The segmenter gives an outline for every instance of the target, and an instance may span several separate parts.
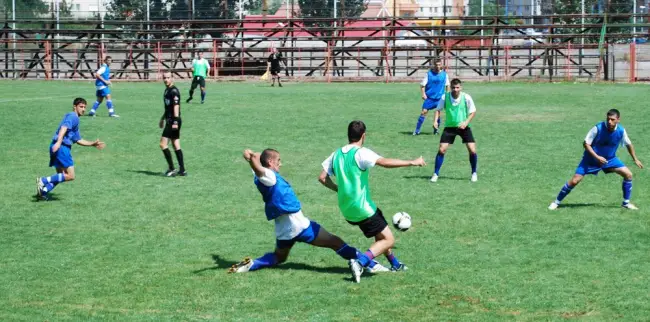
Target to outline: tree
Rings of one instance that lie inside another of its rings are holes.
[[[365,11],[367,7],[364,0],[297,0],[300,8],[300,16],[303,18],[334,18],[334,1],[337,1],[337,18],[355,18],[360,16]],[[331,22],[305,22],[305,26],[312,26],[331,27]],[[326,34],[329,32],[321,32],[321,34]]]
[[[16,12],[16,19],[27,19],[36,18],[44,14],[48,13],[49,7],[47,3],[41,0],[16,0],[15,4],[16,4],[15,10]],[[12,0],[0,0],[0,8],[2,8],[8,18],[11,19],[12,7]]]

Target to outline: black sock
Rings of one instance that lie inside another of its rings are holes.
[[[168,164],[168,169],[172,170],[173,168],[174,170],[174,166],[171,154],[168,148],[166,148],[162,150],[162,151]]]
[[[181,149],[177,150],[175,150],[176,157],[179,164],[179,171],[183,172],[185,170],[183,157],[183,153]]]
[[[194,90],[190,90],[189,93],[189,99],[192,99],[193,97]]]

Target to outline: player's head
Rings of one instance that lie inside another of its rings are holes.
[[[438,71],[439,73],[442,69],[442,63],[440,59],[436,58],[431,61],[431,70],[432,70],[437,73]]]
[[[173,80],[171,72],[166,72],[163,74],[163,78],[164,84],[168,87],[169,87],[173,84]]]
[[[199,59],[202,59],[203,57],[203,52],[201,51],[199,51],[198,54]]]
[[[350,122],[348,128],[348,137],[349,143],[352,143],[361,142],[362,145],[365,140],[366,127],[364,123],[364,122],[359,120],[355,120],[355,121]]]
[[[616,130],[615,129],[620,120],[620,112],[616,109],[610,109],[607,113],[607,124],[610,131]]]
[[[450,84],[451,92],[454,97],[457,97],[460,93],[462,89],[462,84],[460,79],[456,78],[455,78],[451,80]]]
[[[110,65],[112,61],[112,57],[111,56],[107,56],[104,58],[104,62],[106,65]]]
[[[260,158],[260,163],[261,163],[263,167],[276,171],[280,171],[279,170],[281,166],[281,161],[279,152],[275,149],[267,148],[261,153]]]
[[[80,116],[85,114],[86,107],[87,103],[85,99],[80,97],[73,99],[73,110]]]
[[[278,51],[279,50],[275,47],[272,47],[271,50],[272,53],[277,53]]]

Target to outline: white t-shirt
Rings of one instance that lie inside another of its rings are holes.
[[[422,81],[420,83],[421,86],[426,86],[428,82],[428,72],[426,73]],[[447,74],[445,74],[445,86],[450,86],[450,83],[449,78]]]
[[[597,126],[594,126],[588,133],[585,139],[585,143],[591,145],[596,137],[598,132]],[[626,130],[624,130],[622,143],[625,147],[631,144],[631,142],[627,134]],[[617,124],[615,129],[617,129],[618,125]]]
[[[303,212],[299,211],[295,213],[282,215],[274,219],[276,238],[282,240],[291,240],[300,234],[304,229],[308,228],[310,224],[310,220],[304,216]],[[277,182],[276,174],[271,170],[267,168],[264,168],[264,175],[257,178],[262,184],[268,187],[273,187]]]
[[[374,167],[377,160],[381,158],[378,154],[367,148],[362,147],[355,153],[355,160],[358,166],[361,170],[365,170]],[[327,171],[328,175],[333,175],[332,166],[332,161],[334,154],[333,152],[326,160],[322,162],[322,166],[325,171]],[[342,148],[343,152],[346,153],[352,149],[356,145],[348,144]]]
[[[475,105],[471,96],[470,95],[463,92],[461,92],[461,94],[457,99],[453,98],[454,97],[450,95],[452,99],[452,104],[456,105],[460,103],[460,100],[463,94],[465,96],[466,106],[467,106],[468,114],[475,113],[476,111]],[[446,95],[443,95],[440,100],[438,106],[433,110],[438,111],[443,110],[445,106],[445,101]]]

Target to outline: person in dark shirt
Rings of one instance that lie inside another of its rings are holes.
[[[162,134],[160,142],[160,146],[168,164],[168,169],[164,174],[169,177],[177,175],[183,176],[187,175],[184,165],[183,155],[180,144],[180,131],[182,124],[180,106],[180,92],[174,84],[171,73],[167,72],[163,77],[164,83],[166,87],[164,93],[164,100],[165,110],[159,122],[159,127],[164,128]],[[168,148],[168,144],[171,139],[179,166],[179,172],[175,169],[171,154]]]
[[[281,71],[281,67],[280,63],[281,63],[283,58],[281,53],[278,52],[277,48],[272,48],[272,52],[269,56],[267,62],[267,72],[271,71],[270,72],[272,76],[272,86],[274,86],[277,78],[278,86],[282,87],[280,80],[279,72]],[[286,68],[286,62],[285,65]]]

